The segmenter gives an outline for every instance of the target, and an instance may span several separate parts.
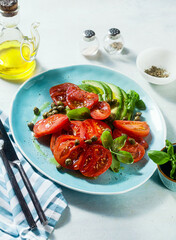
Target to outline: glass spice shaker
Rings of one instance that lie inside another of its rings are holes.
[[[124,47],[124,41],[120,33],[120,30],[116,28],[112,28],[108,30],[108,34],[105,36],[104,41],[104,48],[106,51],[108,53],[112,55],[118,53],[116,54],[120,54],[122,51]]]
[[[81,53],[85,56],[92,56],[96,55],[99,49],[99,42],[96,36],[94,31],[92,30],[85,30],[83,33],[82,38],[80,42],[80,49]]]

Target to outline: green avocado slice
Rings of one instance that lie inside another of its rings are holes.
[[[98,88],[98,89],[100,92],[104,101],[112,100],[112,91],[110,87],[105,83],[100,81],[92,80],[83,80],[82,83],[84,84],[88,84],[97,88]]]
[[[120,119],[121,112],[123,104],[123,95],[120,87],[119,87],[115,85],[110,83],[105,83],[111,88],[112,92],[112,97],[113,99],[117,99],[117,105],[116,105],[111,109],[111,113],[115,114],[116,118],[116,119]]]

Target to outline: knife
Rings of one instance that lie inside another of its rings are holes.
[[[22,165],[19,160],[11,142],[2,123],[1,118],[0,121],[0,140],[2,134],[2,138],[4,141],[4,145],[3,150],[0,150],[1,151],[2,158],[4,158],[5,160],[5,164],[10,166],[9,161],[13,163],[17,168],[18,169],[21,176],[30,196],[37,213],[42,224],[42,225],[46,225],[48,222],[46,217],[37,197],[31,184],[24,170]],[[4,154],[2,154],[3,151]],[[29,215],[29,210],[28,213]],[[5,155],[5,158],[4,157]],[[9,163],[6,163],[7,162]],[[14,189],[15,191],[15,188]]]

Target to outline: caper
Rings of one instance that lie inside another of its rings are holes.
[[[51,108],[55,107],[56,105],[53,101],[51,104]]]
[[[43,117],[45,120],[48,116],[47,117],[48,113],[49,112],[45,112],[44,114],[43,112]]]
[[[97,136],[93,136],[91,139],[93,143],[94,142],[98,140],[98,137]]]
[[[124,120],[128,120],[127,116],[125,116],[121,119]]]
[[[53,110],[57,110],[57,108],[59,107],[55,106],[51,109]]]
[[[135,116],[134,121],[140,121],[140,119],[141,121],[140,116]]]
[[[106,102],[110,105],[111,105],[112,101],[113,100],[108,99]]]
[[[33,110],[35,115],[39,115],[40,114],[40,110],[36,107],[35,106]]]
[[[47,117],[49,117],[53,115],[53,113],[52,112],[48,112],[47,115]]]
[[[134,145],[136,143],[135,139],[131,138],[130,138],[127,140],[131,143],[130,144]]]
[[[86,140],[85,139],[85,143],[91,144],[92,142],[92,140],[90,139]]]
[[[142,112],[136,112],[135,116],[136,115],[137,116],[141,116],[142,114]]]
[[[59,112],[63,112],[65,109],[65,107],[63,106],[58,106],[57,109]]]
[[[53,116],[54,114],[58,114],[58,110],[53,110],[52,112]]]
[[[115,120],[116,116],[114,113],[111,113],[109,117],[106,119],[110,122],[113,122]]]
[[[80,143],[80,142],[77,138],[75,141],[75,146],[79,145]]]
[[[68,166],[72,165],[73,161],[72,163],[72,160],[69,158],[65,160],[65,164]]]
[[[48,112],[49,112],[49,113],[53,111],[52,107]]]
[[[57,106],[64,106],[64,103],[61,101],[57,101]]]
[[[62,168],[62,166],[58,163],[56,167],[57,170],[61,170]]]
[[[29,125],[28,126],[31,131],[33,131],[34,125],[35,124],[31,122],[27,124]]]

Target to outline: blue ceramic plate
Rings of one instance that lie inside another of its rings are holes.
[[[166,127],[161,112],[155,103],[151,98],[136,82],[125,76],[113,70],[97,66],[87,65],[77,65],[51,70],[50,70],[32,78],[23,84],[17,93],[13,101],[10,116],[10,124],[13,135],[16,142],[21,151],[28,161],[39,171],[52,180],[62,185],[71,189],[87,193],[96,194],[120,194],[129,191],[138,187],[148,180],[154,172],[157,166],[150,160],[148,158],[147,153],[141,161],[132,165],[123,165],[119,173],[114,173],[109,170],[96,179],[89,179],[74,171],[62,171],[58,172],[54,163],[52,154],[48,145],[43,143],[39,144],[34,138],[32,133],[26,124],[32,120],[38,120],[42,118],[42,114],[38,119],[34,119],[33,108],[36,106],[41,108],[52,102],[49,94],[49,90],[52,86],[66,82],[71,82],[76,84],[80,84],[82,80],[86,79],[103,81],[113,83],[119,86],[125,90],[133,89],[138,92],[143,100],[146,104],[147,108],[142,114],[143,118],[149,125],[152,133],[147,138],[149,145],[149,149],[162,149],[164,145],[166,137]],[[48,110],[50,107],[49,105],[47,109],[43,109],[42,113]]]

